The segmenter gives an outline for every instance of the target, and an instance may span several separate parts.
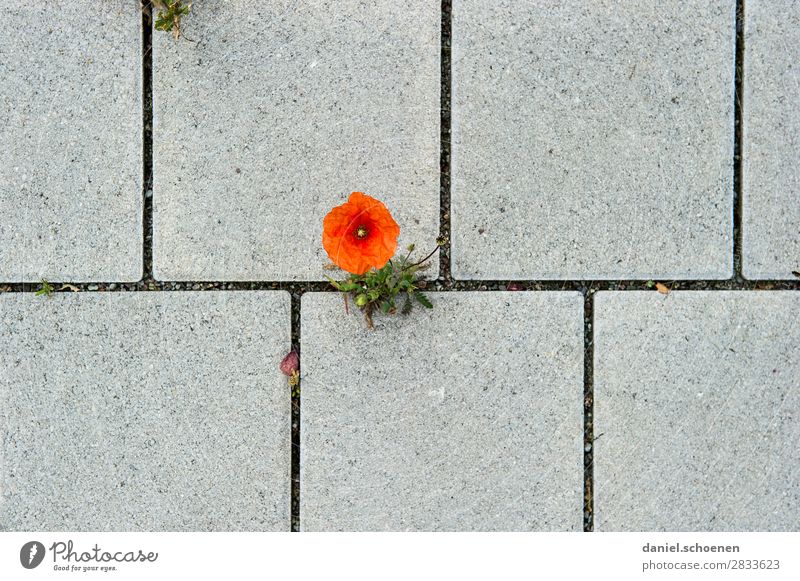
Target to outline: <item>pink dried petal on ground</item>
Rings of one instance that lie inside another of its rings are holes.
[[[282,373],[286,375],[291,377],[295,373],[299,371],[299,366],[300,362],[298,353],[296,351],[292,350],[284,357],[280,365],[280,369]]]

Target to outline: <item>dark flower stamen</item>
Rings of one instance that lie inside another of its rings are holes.
[[[357,239],[362,240],[366,238],[368,234],[368,230],[363,226],[359,226],[356,231],[355,235]]]

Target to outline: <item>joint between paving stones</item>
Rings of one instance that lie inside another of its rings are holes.
[[[424,281],[424,288],[429,291],[446,292],[486,292],[509,290],[550,292],[567,291],[589,292],[608,291],[631,291],[652,290],[653,282],[662,282],[672,291],[692,290],[697,291],[758,291],[762,290],[777,291],[800,291],[800,280],[767,279],[761,280],[732,279],[718,280],[696,279],[692,280],[638,279],[584,280],[579,279],[563,280],[512,279],[446,280],[440,278],[432,281]],[[143,279],[135,283],[54,281],[48,281],[54,287],[54,292],[91,292],[192,291],[248,291],[280,290],[292,293],[319,292],[337,292],[327,281],[160,281]],[[0,283],[0,292],[37,292],[40,284],[29,282]],[[60,288],[67,283],[73,288]]]
[[[301,409],[301,397],[302,379],[296,391],[290,392],[291,396],[291,506],[291,532],[299,532],[300,528],[300,451]],[[300,321],[302,292],[291,292],[291,347],[299,356],[301,353],[301,328]]]
[[[583,403],[584,437],[584,463],[583,528],[584,532],[592,532],[594,528],[593,508],[594,502],[593,454],[594,442],[593,419],[593,403],[594,399],[593,384],[593,369],[594,347],[593,334],[594,312],[594,292],[590,290],[584,294],[584,355],[583,392],[584,396]]]
[[[148,9],[142,9],[142,33],[143,37],[142,48],[143,99],[142,124],[143,154],[143,179],[142,183],[143,217],[143,265],[142,282],[153,282],[153,135],[153,78],[152,55],[153,46],[152,37],[152,6]]]
[[[742,264],[743,246],[743,146],[743,114],[744,100],[743,79],[744,55],[744,20],[745,0],[736,0],[735,29],[734,97],[734,148],[733,171],[733,233],[734,237],[733,246],[733,265],[734,269],[733,278],[739,281],[744,281]]]
[[[441,32],[440,36],[441,48],[440,58],[441,74],[440,101],[440,237],[447,241],[446,245],[441,246],[439,258],[440,270],[439,280],[448,283],[452,282],[450,241],[451,237],[451,222],[450,218],[451,208],[451,89],[452,77],[451,54],[452,0],[442,0],[441,7]]]

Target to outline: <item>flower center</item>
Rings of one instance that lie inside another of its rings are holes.
[[[364,226],[359,226],[356,230],[355,235],[358,240],[362,240],[366,238],[368,234],[368,229]]]

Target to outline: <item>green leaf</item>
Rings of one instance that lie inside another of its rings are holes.
[[[359,284],[354,282],[347,282],[341,285],[344,292],[351,292],[362,291],[363,287]]]
[[[342,281],[336,281],[330,277],[326,276],[331,285],[338,290],[342,292],[350,292],[361,291],[362,289],[361,285],[354,281],[349,279]]]
[[[418,302],[428,309],[432,309],[433,305],[427,297],[423,293],[419,292],[414,292],[414,296]]]
[[[339,282],[335,280],[330,277],[326,276],[326,277],[330,283],[333,287],[340,291],[343,291],[343,285]]]
[[[41,279],[42,288],[35,293],[36,296],[50,296],[54,291],[52,286],[46,279]]]
[[[383,301],[381,304],[381,310],[384,314],[388,314],[389,312],[392,308],[392,304],[388,301]]]

